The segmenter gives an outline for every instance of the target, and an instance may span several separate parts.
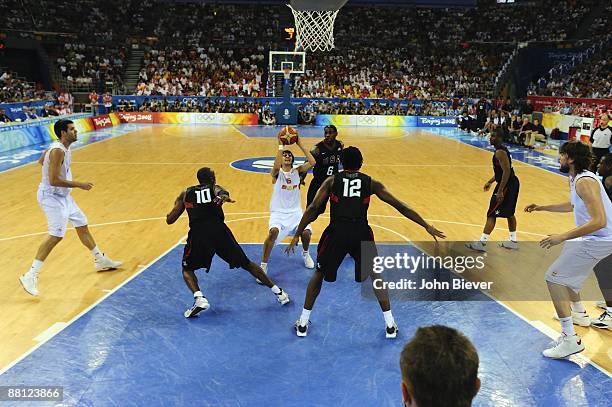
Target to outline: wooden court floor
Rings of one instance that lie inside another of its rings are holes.
[[[124,268],[115,272],[95,273],[90,253],[80,244],[74,231],[70,230],[45,263],[39,281],[40,298],[32,298],[19,287],[18,276],[28,270],[38,246],[46,234],[46,220],[36,201],[36,191],[40,178],[40,167],[34,163],[0,174],[0,189],[3,193],[0,237],[0,370],[37,344],[36,338],[55,324],[69,321],[138,271],[172,247],[187,234],[186,218],[169,227],[165,222],[165,216],[181,189],[196,183],[195,172],[202,166],[211,166],[217,174],[217,182],[227,188],[237,202],[223,207],[239,242],[262,242],[266,236],[271,185],[268,175],[236,170],[228,165],[236,159],[275,155],[277,142],[271,138],[249,138],[234,127],[152,126],[123,136],[92,144],[73,153],[73,172],[75,179],[95,183],[91,191],[74,190],[73,195],[88,217],[93,234],[100,248],[113,258],[124,261]],[[364,154],[364,171],[383,182],[391,191],[446,233],[450,241],[474,240],[480,236],[490,194],[482,192],[482,184],[492,176],[490,152],[420,130],[344,128],[338,137],[346,144],[358,146]],[[516,161],[514,169],[522,182],[518,210],[530,203],[554,203],[570,199],[567,182],[563,177]],[[428,235],[419,227],[404,219],[392,208],[373,198],[369,213],[377,241],[429,240]],[[566,230],[573,225],[572,214],[527,214],[517,210],[519,241],[538,241],[545,235]],[[584,356],[612,372],[612,332],[576,327],[588,347]],[[526,319],[558,331],[558,322],[552,320],[553,307],[549,301],[506,301],[506,305]],[[497,278],[508,279],[522,290],[527,284],[506,268],[521,251],[511,253],[493,247],[487,259],[496,266]],[[507,240],[507,224],[501,219],[492,240]],[[313,241],[317,241],[328,220],[324,216],[315,222]],[[599,315],[592,302],[586,302],[591,317]],[[306,146],[313,146],[320,139],[304,138]],[[542,282],[545,268],[531,277]],[[590,278],[586,287],[596,292],[594,278]],[[180,279],[180,263],[175,270],[167,270]],[[142,293],[144,298],[155,293]]]

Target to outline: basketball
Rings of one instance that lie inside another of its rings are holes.
[[[284,127],[279,133],[278,137],[280,141],[283,145],[288,145],[296,143],[298,140],[298,133],[296,129],[292,127],[288,126]]]

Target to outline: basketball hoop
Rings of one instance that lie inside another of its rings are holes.
[[[286,67],[282,69],[284,70],[283,71],[284,79],[290,79],[290,77],[292,70],[290,67]]]
[[[335,19],[339,10],[348,0],[291,0],[291,4],[288,5],[293,13],[296,25],[296,50],[313,51],[329,51],[334,48],[334,41],[333,32]]]

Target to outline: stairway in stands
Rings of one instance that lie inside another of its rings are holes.
[[[124,75],[123,81],[127,92],[127,94],[134,94],[138,83],[139,75],[140,70],[141,70],[144,53],[144,50],[140,49],[132,49]]]

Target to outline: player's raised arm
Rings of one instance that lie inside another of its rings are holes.
[[[280,141],[281,140],[277,138],[278,143],[278,147],[274,162],[272,168],[270,172],[270,174],[272,177],[272,183],[275,183],[279,173],[281,167],[283,156],[283,152],[285,148]],[[279,135],[280,137],[280,132]]]
[[[236,201],[230,198],[230,193],[220,185],[215,185],[214,190],[215,197],[214,200],[215,203],[220,206],[227,202],[230,203],[235,203]]]
[[[418,213],[390,193],[383,184],[376,180],[372,179],[371,184],[371,188],[373,193],[384,202],[390,205],[400,212],[402,215],[425,228],[429,234],[430,234],[436,239],[437,237],[446,238],[443,232],[438,230],[432,225],[428,224]]]
[[[313,167],[316,163],[315,159],[311,152],[307,150],[304,146],[301,141],[301,138],[298,138],[297,143],[298,146],[302,151],[305,155],[307,160],[305,163],[298,167],[298,172],[301,174],[305,173]]]
[[[607,221],[603,202],[601,198],[599,182],[593,178],[589,177],[582,177],[576,183],[576,192],[583,201],[590,217],[589,221],[571,230],[561,234],[549,236],[541,241],[540,245],[545,248],[548,248],[567,240],[573,239],[587,235],[606,227]]]
[[[185,191],[182,191],[176,199],[174,203],[174,207],[172,209],[166,216],[166,221],[168,225],[175,223],[184,211],[185,209],[184,201],[185,195]]]
[[[559,212],[573,212],[573,205],[570,201],[558,204],[544,205],[530,204],[525,207],[524,211],[529,213],[536,211]]]

